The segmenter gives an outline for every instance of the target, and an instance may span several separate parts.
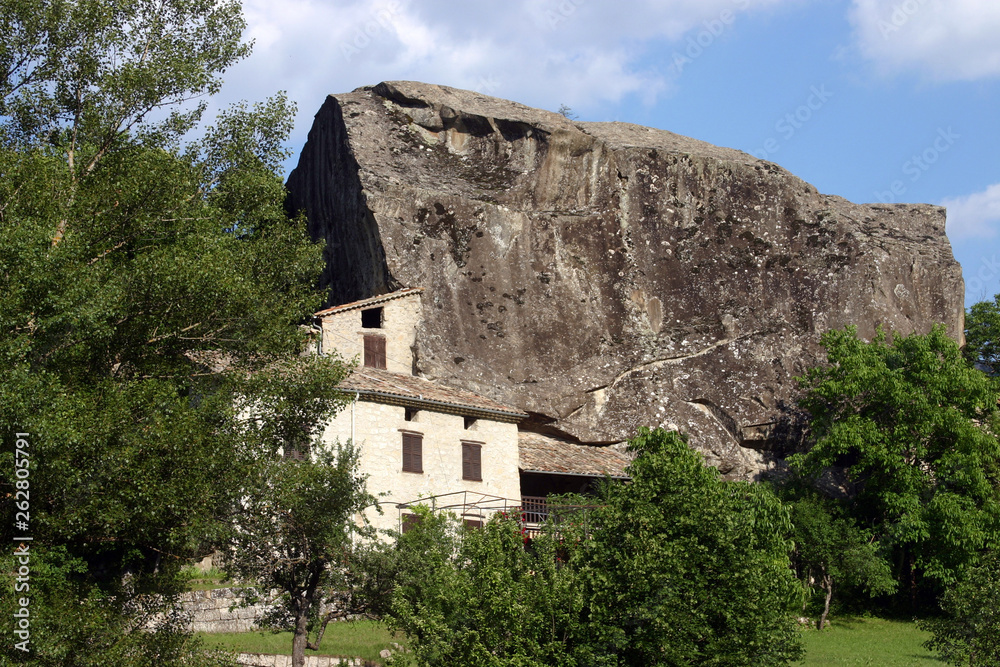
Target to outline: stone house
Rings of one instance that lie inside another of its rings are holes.
[[[413,375],[416,329],[422,315],[421,288],[409,288],[329,308],[316,313],[322,355],[336,351],[347,360],[358,359],[357,369],[340,384],[353,400],[327,424],[322,437],[327,447],[350,440],[359,446],[362,472],[368,475],[368,490],[380,495],[381,515],[372,510],[367,517],[377,528],[405,530],[412,503],[420,502],[453,511],[472,527],[480,524],[493,511],[521,507],[523,494],[536,517],[544,513],[544,497],[550,493],[585,491],[606,474],[622,478],[627,459],[619,452],[609,448],[583,446],[550,436],[518,430],[527,413],[476,394]]]
[[[322,440],[329,445],[350,440],[359,446],[362,471],[367,474],[370,491],[387,494],[380,498],[383,514],[369,513],[369,518],[377,528],[405,529],[407,504],[450,493],[448,503],[457,505],[456,512],[473,525],[485,519],[483,507],[499,503],[514,507],[520,504],[520,483],[518,471],[518,424],[527,414],[476,394],[414,376],[412,348],[421,311],[420,289],[407,289],[330,308],[317,313],[321,331],[320,349],[324,354],[336,349],[345,359],[358,358],[358,368],[340,385],[354,400],[327,424]]]

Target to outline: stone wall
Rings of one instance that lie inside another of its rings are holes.
[[[202,591],[192,591],[181,594],[182,607],[191,615],[191,629],[195,632],[219,633],[228,632],[244,632],[256,629],[256,623],[269,609],[269,605],[259,604],[244,608],[238,606],[230,611],[231,606],[242,602],[243,597],[238,594],[237,589],[224,588]]]
[[[237,662],[241,667],[292,667],[292,657],[288,655],[279,655],[243,653],[238,655]],[[374,663],[357,658],[343,658],[324,656],[305,656],[305,667],[366,667]]]
[[[324,315],[322,325],[322,342],[324,354],[336,350],[346,361],[358,356],[359,366],[363,364],[364,334],[376,334],[386,336],[386,370],[399,373],[412,374],[412,347],[415,341],[416,328],[421,316],[421,303],[419,291],[413,294],[372,305],[383,309],[382,328],[363,328],[360,308]]]
[[[467,492],[467,501],[472,502],[485,495],[511,499],[513,506],[520,503],[517,428],[515,424],[479,419],[466,430],[462,416],[424,410],[418,411],[410,422],[405,419],[405,408],[360,400],[341,411],[327,426],[323,439],[328,446],[350,439],[353,417],[355,438],[361,450],[362,471],[368,475],[367,486],[372,493],[388,492],[387,496],[380,498],[383,515],[370,511],[368,519],[379,529],[398,529],[399,513],[394,505],[441,493]],[[402,472],[402,434],[404,430],[423,434],[423,473]],[[465,480],[462,476],[462,440],[481,443],[482,481]],[[462,502],[452,495],[450,501]]]

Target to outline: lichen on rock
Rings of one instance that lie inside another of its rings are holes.
[[[326,239],[328,265],[323,277],[333,303],[342,303],[406,286],[424,287],[424,318],[416,335],[417,370],[423,375],[512,404],[532,414],[532,425],[588,443],[611,443],[631,437],[639,426],[676,425],[728,477],[751,477],[781,457],[788,445],[781,422],[797,392],[794,378],[823,358],[818,336],[828,329],[854,323],[865,337],[879,327],[898,332],[926,331],[941,321],[959,338],[963,320],[963,281],[946,236],[944,209],[927,205],[860,205],[822,193],[773,163],[665,131],[622,123],[588,123],[473,92],[414,82],[388,82],[326,99],[288,183],[290,208],[307,212],[313,236]]]

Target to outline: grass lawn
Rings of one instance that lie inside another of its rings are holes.
[[[328,655],[346,657],[358,657],[381,663],[379,653],[382,649],[389,648],[393,641],[403,644],[402,638],[394,638],[383,624],[371,621],[364,620],[349,622],[333,622],[328,625],[321,643],[321,651],[306,651],[306,655]],[[291,654],[292,632],[283,632],[257,631],[245,633],[197,633],[207,648],[217,648],[238,652],[285,654]]]
[[[929,633],[918,630],[915,623],[872,618],[840,618],[833,620],[832,625],[823,631],[805,630],[802,636],[806,653],[805,660],[798,664],[804,667],[815,667],[833,665],[868,665],[880,667],[938,667],[945,664],[920,645],[930,637]]]

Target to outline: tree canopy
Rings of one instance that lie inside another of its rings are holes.
[[[1000,559],[993,553],[977,566],[969,569],[962,580],[945,592],[941,600],[941,615],[924,619],[919,624],[921,628],[932,633],[932,638],[925,643],[925,647],[938,652],[944,661],[952,665],[966,665],[970,667],[1000,664],[1000,614],[995,603],[1000,595]]]
[[[402,567],[392,613],[395,624],[407,632],[416,664],[616,666],[637,665],[784,665],[801,654],[791,611],[798,587],[789,565],[791,526],[787,511],[767,486],[725,481],[677,433],[643,430],[629,445],[637,457],[630,468],[631,483],[609,483],[587,509],[566,513],[527,546],[518,516],[497,515],[481,530],[464,531],[440,516],[427,514],[398,540],[404,564],[419,562],[405,554],[421,554],[418,567]]]
[[[943,327],[935,327],[929,334],[888,337],[881,333],[869,342],[860,339],[853,328],[825,333],[823,340],[829,364],[813,369],[801,380],[806,393],[801,405],[809,412],[812,442],[810,450],[792,458],[793,466],[804,475],[815,478],[825,471],[842,471],[846,476],[846,502],[850,515],[862,530],[870,530],[894,562],[894,575],[912,597],[926,583],[932,591],[956,581],[963,569],[976,563],[985,548],[995,545],[1000,534],[1000,449],[997,438],[997,392],[990,378],[968,365],[955,341],[948,337]]]
[[[33,560],[31,654],[3,646],[8,661],[63,665],[150,664],[145,647],[154,646],[161,665],[184,652],[162,649],[177,638],[178,624],[159,623],[163,632],[135,633],[141,617],[168,610],[178,589],[179,565],[221,538],[252,464],[261,456],[240,430],[237,397],[248,397],[250,371],[299,352],[304,339],[299,325],[323,300],[314,285],[322,265],[321,249],[308,238],[302,221],[287,218],[279,172],[294,107],[280,94],[264,103],[237,105],[203,126],[205,97],[218,91],[222,73],[248,53],[240,4],[232,0],[51,0],[44,3],[1,0],[0,61],[0,269],[0,430],[6,444],[19,432],[30,433],[30,530]],[[13,493],[13,452],[3,447],[1,495]],[[12,522],[5,522],[0,534],[10,543]]]
[[[990,376],[997,376],[1000,372],[1000,293],[991,301],[984,301],[973,304],[967,311],[965,321],[965,331],[966,343],[963,352],[967,360],[974,364],[979,364]]]

